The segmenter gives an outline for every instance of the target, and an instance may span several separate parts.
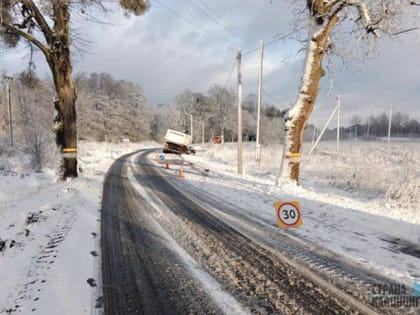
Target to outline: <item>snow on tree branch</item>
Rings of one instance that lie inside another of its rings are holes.
[[[379,23],[372,23],[366,3],[361,1],[348,1],[348,4],[356,7],[362,20],[364,25],[367,32],[367,33],[371,33],[375,36],[378,37],[379,35],[376,28],[375,24]]]

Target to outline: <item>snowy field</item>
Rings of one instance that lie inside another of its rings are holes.
[[[400,250],[417,248],[420,241],[420,142],[384,143],[383,142],[342,142],[339,157],[335,153],[335,143],[321,142],[316,154],[310,156],[304,151],[300,186],[285,184],[275,186],[282,150],[280,146],[263,147],[261,164],[255,164],[254,144],[244,144],[244,174],[236,175],[236,144],[207,144],[199,149],[196,156],[184,157],[197,165],[210,170],[209,176],[202,176],[186,170],[185,183],[197,187],[237,205],[237,211],[252,216],[272,228],[277,226],[273,204],[275,200],[299,200],[302,206],[303,226],[294,230],[280,231],[302,241],[316,244],[343,255],[355,263],[368,267],[409,284],[415,276],[420,277],[420,252]],[[52,170],[36,173],[29,171],[28,158],[20,149],[11,150],[0,143],[0,269],[2,273],[0,284],[0,314],[18,313],[25,314],[95,314],[101,304],[99,247],[100,205],[104,175],[112,162],[123,154],[147,147],[156,147],[157,143],[123,144],[80,142],[79,147],[79,164],[82,168],[81,177],[60,183]],[[169,172],[174,172],[174,165]]]
[[[302,206],[303,226],[292,230],[280,231],[310,244],[313,243],[345,256],[353,262],[369,268],[412,286],[414,277],[420,277],[420,142],[411,142],[403,141],[389,144],[382,142],[349,141],[341,143],[339,157],[336,153],[336,144],[332,142],[321,142],[316,152],[311,157],[308,153],[311,144],[306,143],[302,160],[301,181],[299,186],[283,183],[275,187],[279,166],[281,162],[282,147],[263,147],[261,164],[255,163],[255,147],[253,143],[244,144],[244,175],[236,175],[237,167],[236,144],[212,144],[202,148],[197,156],[185,157],[190,161],[208,168],[217,175],[205,178],[187,173],[188,182],[237,206],[238,212],[260,220],[271,227],[277,225],[273,203],[278,200],[286,201],[299,200]]]

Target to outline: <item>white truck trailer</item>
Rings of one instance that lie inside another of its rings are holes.
[[[168,129],[164,138],[165,141],[164,150],[165,153],[175,153],[180,154],[184,153],[188,154],[195,153],[195,149],[194,151],[191,146],[192,142],[192,138],[190,135],[177,131],[170,129]]]

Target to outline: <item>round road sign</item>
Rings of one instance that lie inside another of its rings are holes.
[[[289,202],[277,202],[275,203],[277,218],[277,222],[280,227],[297,227],[302,225],[302,221],[299,202],[295,201]]]

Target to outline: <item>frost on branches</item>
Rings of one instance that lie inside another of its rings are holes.
[[[285,124],[286,128],[285,149],[282,165],[282,181],[298,182],[304,130],[315,104],[318,93],[320,81],[324,74],[322,63],[325,53],[332,49],[332,38],[333,32],[339,23],[347,23],[350,34],[355,34],[360,39],[367,39],[371,37],[377,38],[380,32],[392,35],[396,35],[409,30],[416,30],[416,27],[407,28],[402,21],[404,9],[411,6],[410,1],[405,2],[397,1],[369,1],[333,0],[329,1],[321,0],[307,0],[306,4],[309,15],[309,34],[307,42],[305,64],[297,101],[289,112]],[[345,34],[334,34],[336,36],[341,37]]]

